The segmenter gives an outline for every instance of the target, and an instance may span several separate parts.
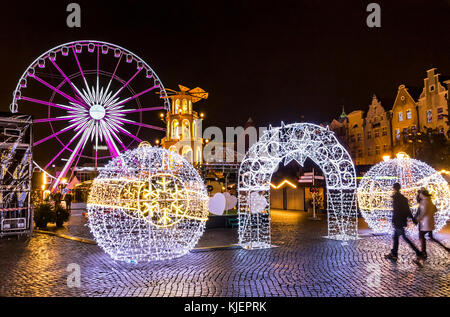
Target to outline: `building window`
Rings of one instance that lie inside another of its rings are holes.
[[[369,130],[367,133],[367,139],[371,139],[371,133]]]
[[[182,134],[183,138],[190,138],[190,123],[187,119],[183,120],[182,125]]]
[[[427,123],[431,123],[432,121],[432,110],[427,110],[426,114],[427,116]]]
[[[180,105],[180,100],[178,99],[176,99],[175,104],[175,108],[174,106],[173,112],[174,114],[178,114]]]
[[[388,128],[384,127],[382,129],[382,136],[386,136],[387,134],[387,129]]]
[[[443,112],[443,108],[441,107],[437,109],[437,119],[439,120],[443,120],[444,117]]]
[[[403,121],[403,112],[399,112],[398,115],[398,121],[401,122]]]
[[[363,149],[358,149],[358,157],[361,158],[362,158],[363,155],[362,150]]]
[[[367,153],[369,157],[372,156],[371,148],[368,148],[367,151]]]
[[[410,109],[409,108],[406,112],[406,116],[407,120],[410,120],[412,118],[412,114]]]
[[[435,89],[434,85],[430,85],[429,89],[431,93],[433,90],[434,92],[434,87]]]
[[[358,143],[359,142],[363,141],[362,140],[361,133],[358,133],[357,136]]]
[[[386,152],[387,152],[388,146],[387,148],[387,144],[384,144],[383,147],[383,151]]]
[[[376,155],[380,155],[380,146],[378,145],[376,145],[375,152]]]
[[[395,132],[395,137],[398,141],[400,138],[400,129],[396,129]]]
[[[188,103],[186,99],[183,99],[182,104],[182,109],[183,113],[188,113]]]
[[[375,132],[375,138],[378,138],[379,136],[379,131],[380,133],[379,129],[376,129]]]
[[[172,138],[174,139],[178,139],[179,137],[179,124],[178,120],[174,120],[172,123]]]

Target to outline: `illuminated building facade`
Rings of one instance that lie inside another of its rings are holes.
[[[424,87],[418,101],[418,108],[420,128],[424,130],[428,128],[435,129],[448,136],[449,126],[446,124],[448,112],[448,90],[439,82],[439,74],[436,73],[436,69],[434,68],[427,71],[427,76],[424,80]],[[450,83],[450,81],[446,81],[447,85]]]
[[[347,115],[343,111],[338,120],[334,119],[329,125],[330,130],[334,131],[338,139],[346,146],[356,165],[372,165],[381,161],[384,155],[392,155],[400,151],[407,151],[413,158],[416,152],[415,139],[419,135],[431,129],[435,132],[441,133],[449,138],[448,108],[450,103],[448,94],[449,80],[441,84],[440,77],[435,68],[427,70],[427,75],[424,81],[424,86],[420,95],[412,93],[403,83],[398,88],[397,93],[391,109],[386,111],[377,97],[373,94],[372,101],[366,114],[361,110],[355,110]]]

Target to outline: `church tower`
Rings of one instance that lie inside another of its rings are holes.
[[[167,89],[168,96],[171,100],[171,108],[163,119],[165,119],[167,132],[166,137],[161,140],[161,146],[170,150],[175,151],[184,157],[190,162],[196,165],[202,164],[203,160],[203,148],[204,142],[201,133],[203,114],[198,114],[193,108],[193,104],[203,99],[208,99],[208,93],[198,87],[191,89],[179,84],[179,91]]]

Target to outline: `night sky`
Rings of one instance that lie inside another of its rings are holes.
[[[366,23],[366,5],[372,1],[211,1],[78,1],[82,11],[82,27],[71,29],[66,26],[66,6],[71,1],[12,1],[2,7],[0,61],[2,70],[1,85],[1,110],[8,111],[13,90],[24,69],[41,53],[56,45],[75,40],[93,39],[111,42],[129,49],[145,60],[157,73],[167,88],[176,88],[178,83],[190,87],[200,86],[210,93],[210,99],[196,104],[207,116],[206,125],[227,126],[243,125],[250,115],[258,125],[296,122],[303,114],[306,121],[319,122],[330,120],[339,114],[343,104],[347,112],[360,108],[366,109],[374,92],[382,101],[384,106],[390,109],[399,84],[421,88],[426,69],[436,67],[441,74],[450,76],[450,0],[377,1],[381,6],[381,28],[367,28]]]

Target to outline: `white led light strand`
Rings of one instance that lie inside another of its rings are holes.
[[[306,123],[298,123],[286,125],[282,123],[281,127],[271,128],[264,133],[258,142],[252,146],[241,164],[239,174],[239,242],[243,248],[265,248],[271,246],[270,225],[270,183],[272,175],[279,163],[283,160],[285,165],[294,160],[302,166],[307,157],[315,162],[322,170],[325,176],[327,188],[328,216],[328,238],[342,240],[357,239],[357,216],[355,192],[356,188],[356,176],[354,166],[349,154],[336,138],[332,131],[317,125]]]
[[[417,212],[418,204],[416,198],[418,190],[425,187],[432,195],[432,200],[438,209],[435,215],[435,232],[439,231],[443,228],[450,217],[450,191],[448,183],[445,180],[438,172],[424,162],[404,156],[401,157],[381,162],[373,166],[363,177],[358,187],[358,202],[362,215],[371,229],[378,233],[389,233],[392,229],[391,221],[392,217],[392,206],[393,184],[397,182],[401,184],[401,193],[407,197],[409,201],[413,215]],[[407,229],[408,232],[412,233],[417,232],[417,228],[410,219]]]
[[[114,259],[130,262],[161,260],[182,256],[191,250],[196,244],[203,233],[208,214],[208,198],[206,188],[200,176],[193,166],[178,154],[164,149],[145,145],[126,152],[109,162],[94,181],[90,193],[87,206],[90,229],[99,245]]]

